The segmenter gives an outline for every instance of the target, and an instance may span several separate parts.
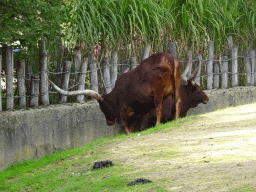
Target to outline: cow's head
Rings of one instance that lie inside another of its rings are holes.
[[[181,76],[184,81],[186,81],[186,84],[182,86],[182,89],[185,89],[180,92],[182,92],[181,96],[182,98],[182,94],[186,94],[187,102],[188,102],[187,104],[189,108],[193,108],[199,106],[197,105],[201,103],[206,104],[209,100],[209,98],[198,85],[194,82],[194,78],[198,72],[199,70],[199,58],[197,61],[197,65],[195,70],[188,78],[187,75],[188,71],[191,66],[192,65],[188,65],[185,70]],[[185,98],[184,101],[185,103]]]
[[[108,125],[112,125],[115,123],[116,115],[116,111],[111,104],[111,103],[108,102],[108,99],[109,95],[104,95],[102,96],[96,92],[92,90],[85,90],[69,91],[65,91],[61,89],[52,82],[49,79],[49,81],[57,91],[61,93],[63,95],[71,96],[72,95],[85,95],[90,96],[96,99],[98,102],[101,110],[104,114]]]
[[[116,115],[116,111],[113,107],[113,105],[108,102],[107,99],[108,95],[103,95],[98,101],[99,105],[101,110],[105,116],[107,122],[107,126],[108,125],[110,126],[115,124]]]
[[[191,81],[188,81],[187,84],[184,85],[184,89],[185,89],[189,99],[188,98],[189,104],[189,108],[194,108],[198,106],[198,104],[202,103],[205,104],[209,101],[209,98],[203,91],[196,83],[192,84]]]

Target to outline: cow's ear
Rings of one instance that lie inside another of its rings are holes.
[[[187,83],[188,85],[193,86],[192,81],[193,80],[188,80]]]
[[[187,81],[190,86],[194,86],[195,84],[194,80],[192,79]]]
[[[190,90],[195,91],[196,89],[196,87],[193,81],[194,80],[188,80],[187,83]]]

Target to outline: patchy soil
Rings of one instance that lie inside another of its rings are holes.
[[[110,155],[113,162],[119,162],[121,166],[128,166],[132,165],[134,167],[133,172],[127,174],[135,175],[139,178],[145,178],[157,183],[169,191],[256,191],[256,104],[250,104],[232,108],[225,109],[201,115],[193,118],[189,121],[186,119],[181,120],[176,127],[140,136],[141,135],[118,139],[117,141],[106,146],[105,152]]]

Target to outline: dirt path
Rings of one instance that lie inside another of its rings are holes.
[[[156,182],[168,190],[173,191],[249,191],[256,191],[256,104],[250,104],[234,108],[230,108],[209,113],[195,117],[191,121],[185,120],[181,120],[178,127],[167,129],[154,133],[141,136],[123,138],[108,146],[108,153],[112,154],[112,160],[120,162],[123,165],[134,165],[134,170],[133,175],[146,178]]]

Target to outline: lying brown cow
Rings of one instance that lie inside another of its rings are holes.
[[[200,103],[206,104],[209,100],[209,98],[202,90],[193,80],[198,71],[199,61],[198,62],[197,67],[196,69],[190,77],[186,77],[190,66],[187,66],[184,72],[181,77],[187,83],[179,86],[179,92],[181,101],[180,106],[180,117],[185,117],[189,109],[197,107]],[[175,102],[175,98],[171,97],[173,96],[169,96],[163,101],[163,105],[161,122],[165,122],[169,121],[174,120],[174,116],[176,112]],[[147,128],[152,127],[152,126],[156,121],[156,113],[155,109],[152,109],[149,113],[143,116],[140,122],[140,130],[144,130]]]
[[[143,60],[139,66],[133,70],[123,74],[118,78],[112,91],[107,94],[102,96],[91,90],[66,91],[62,90],[50,81],[49,81],[57,91],[64,95],[78,95],[82,94],[94,97],[99,103],[99,105],[106,118],[108,125],[113,125],[115,122],[120,123],[126,134],[131,133],[127,125],[127,119],[133,116],[142,115],[146,114],[155,108],[157,120],[156,121],[156,126],[160,123],[162,114],[162,100],[171,94],[175,100],[176,111],[174,119],[180,118],[180,108],[179,87],[181,80],[179,61],[175,57],[163,52],[158,52]]]

